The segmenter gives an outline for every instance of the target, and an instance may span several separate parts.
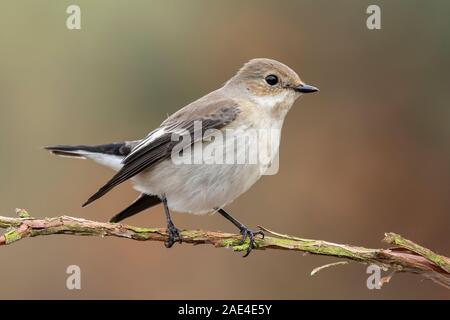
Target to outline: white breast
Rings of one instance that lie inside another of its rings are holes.
[[[165,161],[140,174],[133,178],[137,190],[147,193],[160,195],[164,194],[167,198],[169,208],[174,211],[201,214],[211,212],[228,204],[245,192],[259,179],[267,168],[267,163],[262,164],[258,162],[235,163],[229,164],[225,163],[199,164],[177,164],[169,160]],[[226,157],[237,159],[244,153],[248,154],[248,149],[235,147],[238,145],[230,143],[228,134],[233,133],[235,138],[239,137],[248,130],[253,129],[281,130],[282,120],[276,121],[267,116],[259,114],[260,119],[256,121],[261,127],[255,126],[254,121],[237,123],[232,130],[227,132],[226,142],[223,146]],[[279,140],[279,134],[266,140],[258,140],[258,148],[266,150],[271,157],[269,162],[278,155]]]
[[[235,139],[250,130],[268,130],[269,139],[258,139],[258,150],[264,150],[270,158],[268,163],[252,162],[241,163],[185,164],[178,164],[169,159],[155,165],[132,178],[137,190],[144,193],[158,195],[165,195],[167,199],[169,208],[174,211],[201,214],[212,212],[217,208],[221,208],[228,204],[245,192],[263,175],[268,166],[278,155],[278,150],[280,142],[280,134],[284,118],[292,103],[289,96],[282,95],[273,97],[257,97],[256,106],[246,107],[246,117],[240,116],[226,128],[231,129]],[[232,155],[236,160],[241,154],[249,152],[244,148],[236,148],[235,144],[229,144],[227,139],[224,148],[225,157]],[[99,162],[108,165],[119,170],[121,158],[93,159]],[[149,140],[162,133],[157,131],[150,135]]]
[[[176,164],[170,160],[165,161],[142,173],[133,178],[136,184],[136,189],[142,192],[161,195],[162,193],[167,197],[169,209],[176,211],[202,214],[214,211],[214,209],[223,207],[232,201],[251,187],[261,177],[261,171],[258,164],[215,163],[209,164]],[[235,156],[235,149],[225,144],[225,153],[231,153]]]

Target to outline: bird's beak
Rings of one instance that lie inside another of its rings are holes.
[[[313,86],[305,84],[301,84],[301,85],[294,87],[294,89],[296,92],[305,93],[311,93],[319,91],[319,89]]]

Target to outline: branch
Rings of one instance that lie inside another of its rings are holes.
[[[384,270],[391,272],[391,276],[381,279],[381,283],[387,282],[395,272],[405,272],[418,274],[450,289],[450,259],[423,247],[394,233],[386,233],[383,241],[396,247],[385,249],[372,249],[349,245],[332,243],[327,241],[306,239],[285,235],[260,227],[260,228],[273,236],[267,236],[263,239],[259,238],[255,239],[255,250],[273,249],[290,250],[319,255],[329,256],[367,264],[376,264]],[[29,216],[25,210],[16,209],[19,217],[8,217],[0,216],[0,228],[7,228],[7,232],[0,236],[0,245],[6,245],[28,237],[42,236],[56,234],[65,234],[81,236],[113,236],[142,241],[164,241],[169,237],[165,228],[145,228],[113,223],[106,223],[66,216],[62,216],[51,218],[37,219]],[[194,244],[210,244],[216,247],[230,247],[236,251],[246,251],[249,244],[248,239],[244,244],[240,244],[241,236],[236,234],[196,230],[182,230],[181,235],[183,243]],[[317,268],[311,273],[314,274],[327,267],[345,263],[339,262]]]

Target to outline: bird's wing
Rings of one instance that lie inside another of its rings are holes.
[[[180,142],[172,140],[172,134],[176,133],[181,134],[187,131],[191,137],[191,143],[195,142],[194,137],[202,137],[206,130],[211,129],[221,129],[236,119],[240,111],[239,106],[233,99],[220,98],[201,99],[189,105],[175,113],[163,122],[160,127],[152,132],[132,149],[130,154],[123,161],[123,167],[102,187],[82,205],[85,206],[96,200],[104,195],[116,186],[157,163],[170,157],[173,147]],[[201,128],[197,128],[193,123],[197,121],[201,121]]]

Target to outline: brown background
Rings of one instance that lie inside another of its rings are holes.
[[[180,1],[76,1],[82,8],[82,31],[70,31],[65,28],[66,7],[74,1],[2,1],[0,8],[1,57],[0,62],[0,179],[1,215],[12,215],[15,207],[27,208],[36,217],[66,214],[105,221],[136,197],[128,182],[85,210],[79,205],[112,175],[111,171],[90,162],[56,158],[39,149],[43,145],[58,143],[102,143],[143,137],[169,114],[191,101],[218,87],[246,61],[256,57],[275,58],[291,66],[307,82],[319,86],[321,93],[305,97],[293,107],[286,120],[282,139],[279,174],[263,179],[228,208],[235,216],[252,226],[260,224],[281,232],[305,237],[377,247],[385,231],[395,231],[443,254],[450,255],[450,157],[449,92],[450,76],[450,4],[446,1]],[[400,274],[381,290],[367,290],[365,267],[357,264],[328,269],[313,277],[308,275],[314,267],[336,260],[279,251],[254,252],[247,260],[230,250],[184,245],[166,251],[161,243],[139,243],[126,240],[54,236],[22,241],[0,249],[0,298],[267,298],[271,299],[330,298],[450,298],[448,291],[416,276]],[[194,216],[174,214],[175,223],[180,227],[232,231],[234,227],[219,216]],[[80,265],[82,272],[82,291],[70,291],[65,288],[65,268],[71,264]],[[369,31],[365,25],[367,6],[373,2],[382,6],[382,31]],[[127,221],[140,226],[164,226],[161,206]]]

